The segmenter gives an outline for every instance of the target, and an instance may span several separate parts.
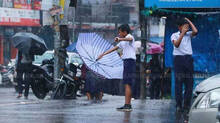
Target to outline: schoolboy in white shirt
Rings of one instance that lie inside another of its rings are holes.
[[[185,120],[188,120],[188,115],[191,104],[192,93],[193,89],[193,60],[192,56],[193,52],[192,50],[191,39],[192,37],[197,35],[198,31],[197,29],[191,21],[187,18],[181,18],[177,23],[179,31],[177,32],[172,34],[171,39],[172,42],[174,47],[173,53],[174,61],[175,81],[175,86],[176,106],[176,112],[179,113],[183,113]],[[183,84],[185,85],[184,102],[183,106],[182,104],[183,100],[182,90]],[[189,27],[191,27],[192,31],[189,31]]]
[[[119,32],[119,37],[117,37],[116,36],[115,41],[120,43],[119,44],[113,48],[107,51],[99,56],[98,59],[101,59],[103,56],[108,54],[120,48],[123,50],[122,57],[124,64],[123,79],[123,83],[125,86],[125,103],[123,107],[117,108],[117,110],[124,111],[132,111],[131,101],[132,95],[132,90],[131,88],[134,83],[135,83],[136,67],[136,61],[135,46],[134,42],[135,42],[134,38],[130,33],[130,28],[128,24],[123,24],[125,25],[122,25],[118,28]]]

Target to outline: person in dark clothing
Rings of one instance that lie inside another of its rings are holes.
[[[163,73],[162,84],[161,85],[162,87],[161,92],[162,90],[161,95],[162,93],[161,97],[168,98],[171,94],[171,68],[165,68],[164,72]]]
[[[19,93],[17,97],[17,98],[21,98],[22,96],[23,89],[22,84],[25,83],[25,91],[24,95],[25,99],[28,99],[29,90],[30,82],[30,75],[32,68],[32,62],[34,58],[34,56],[33,55],[25,54],[20,51],[19,50],[17,56],[16,69],[17,75],[18,89],[18,93]]]
[[[132,85],[132,97],[136,99],[139,99],[140,97],[140,75],[139,77],[140,73],[139,70],[140,72],[140,55],[136,55],[136,59],[137,57],[136,62],[136,80],[135,78],[136,82]]]
[[[150,60],[149,66],[148,73],[150,73],[150,82],[151,80],[150,87],[150,98],[153,99],[159,99],[160,95],[161,79],[161,73],[162,69],[160,65],[159,59],[158,55],[159,57],[159,54],[154,54],[152,57],[151,62]]]
[[[84,63],[82,67],[83,71],[82,70],[83,74],[83,78],[85,79],[85,86],[84,90],[86,93],[87,98],[88,100],[92,100],[95,97],[96,100],[102,101],[103,91],[103,87],[101,86],[103,86],[100,78],[94,73],[90,70],[86,68],[85,64]]]

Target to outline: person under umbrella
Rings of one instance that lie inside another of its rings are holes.
[[[119,36],[121,37],[116,37],[115,40],[116,42],[120,42],[118,45],[111,49],[105,52],[99,56],[97,60],[99,60],[104,56],[118,49],[119,48],[123,49],[123,53],[122,57],[124,64],[123,79],[123,83],[125,86],[125,103],[123,107],[117,108],[117,110],[122,111],[132,111],[131,101],[132,93],[131,86],[135,83],[136,65],[136,61],[135,46],[135,42],[134,38],[130,33],[130,28],[128,24],[123,24],[125,25],[121,25],[118,29],[119,29]]]
[[[23,89],[22,85],[23,81],[23,75],[25,75],[25,93],[24,95],[27,100],[28,97],[30,81],[30,75],[32,68],[32,62],[34,59],[34,55],[42,55],[47,49],[47,47],[43,39],[32,33],[24,32],[17,32],[12,38],[12,42],[15,48],[19,49],[18,50],[16,66],[17,76],[19,95],[16,97],[18,98],[22,97],[22,93]]]
[[[25,75],[24,81],[25,85],[25,91],[24,95],[25,99],[28,99],[29,90],[30,82],[30,73],[32,69],[32,61],[34,60],[34,56],[29,54],[21,53],[23,52],[19,51],[18,52],[16,60],[16,69],[17,75],[18,89],[18,93],[19,93],[17,97],[17,98],[21,98],[22,96],[23,86],[22,88],[23,80],[23,75]]]

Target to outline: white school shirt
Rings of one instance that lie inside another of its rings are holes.
[[[136,60],[136,52],[135,45],[135,41],[134,37],[130,34],[129,34],[124,38],[132,38],[132,41],[120,41],[119,45],[118,43],[117,46],[123,50],[122,59],[132,59]]]
[[[191,55],[193,54],[191,42],[192,35],[192,31],[188,31],[184,36],[178,48],[177,48],[173,45],[174,46],[173,55]],[[180,32],[179,31],[177,32],[172,34],[171,38],[172,44],[174,40],[178,40],[180,36]]]

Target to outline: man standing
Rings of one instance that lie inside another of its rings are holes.
[[[25,87],[25,91],[24,95],[25,99],[28,99],[29,90],[30,82],[30,73],[32,69],[32,61],[34,60],[34,56],[33,55],[25,54],[20,51],[18,51],[17,59],[16,64],[17,80],[18,84],[18,88],[19,96],[18,94],[17,98],[21,98],[22,97],[23,87],[22,88],[23,80],[23,75],[25,75],[24,78]]]
[[[194,25],[188,18],[183,18],[185,19],[180,19],[177,24],[178,24],[178,27],[179,31],[177,32],[172,34],[171,39],[172,42],[174,46],[173,54],[174,58],[175,81],[175,85],[176,103],[176,109],[177,113],[183,111],[184,117],[188,115],[191,103],[192,94],[193,86],[193,64],[191,40],[192,37],[197,35],[198,31],[196,27]],[[185,87],[184,100],[184,104],[182,105],[183,100],[182,97],[182,86],[184,82]],[[192,31],[189,31],[189,27],[191,27]],[[186,121],[188,119],[187,117]]]

